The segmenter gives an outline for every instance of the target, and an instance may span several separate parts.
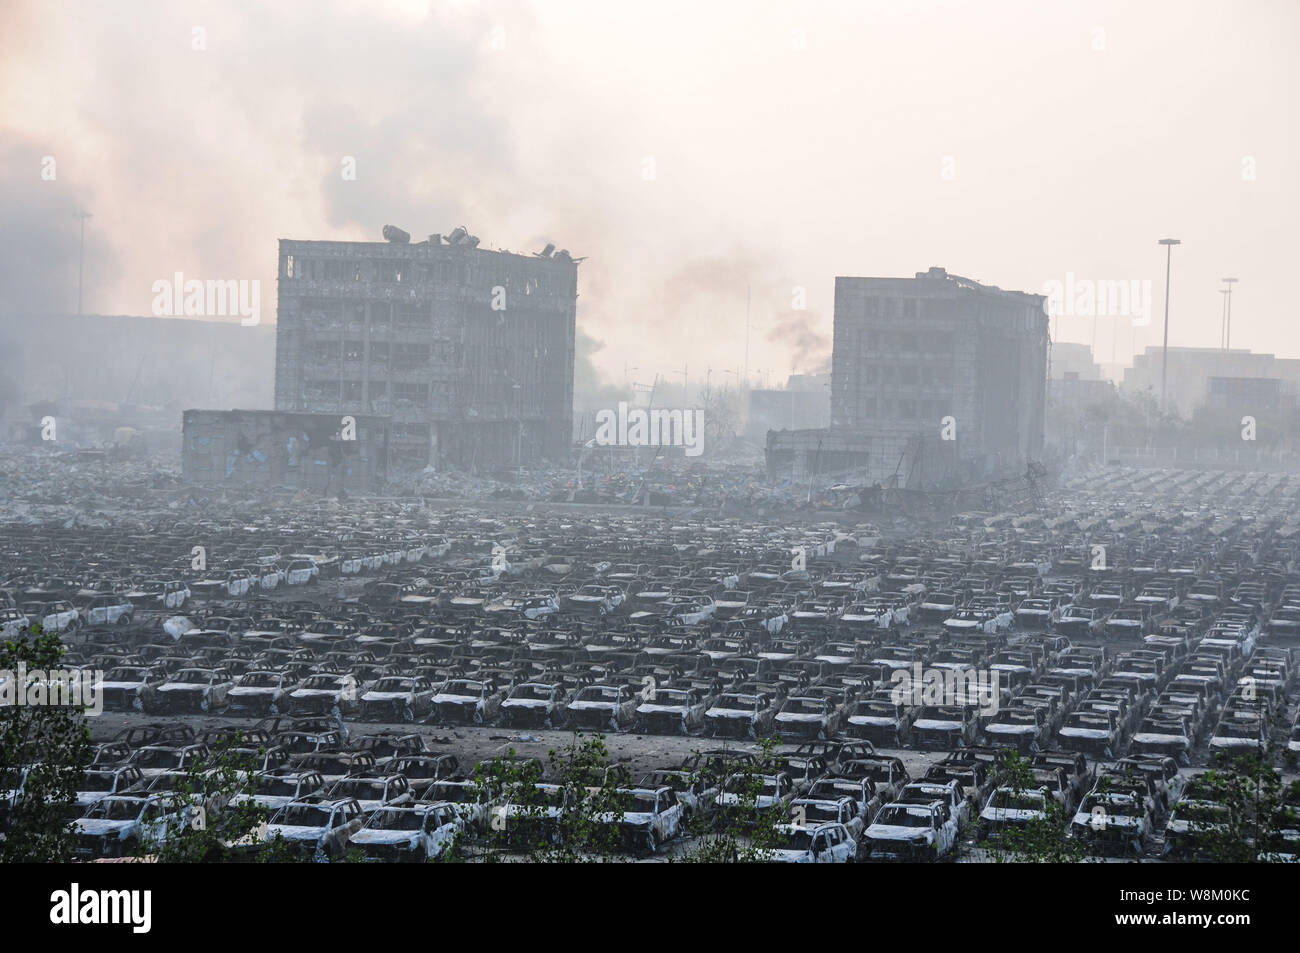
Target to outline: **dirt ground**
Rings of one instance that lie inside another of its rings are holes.
[[[513,751],[521,757],[538,757],[546,764],[548,752],[574,740],[576,734],[567,730],[520,730],[491,727],[443,727],[417,724],[364,722],[344,719],[352,738],[374,733],[421,734],[432,752],[455,754],[462,770],[468,773],[475,763]],[[605,738],[612,760],[627,765],[635,781],[651,771],[679,767],[693,752],[724,748],[757,751],[756,743],[700,737],[608,733]],[[92,737],[95,742],[108,741],[125,728],[149,724],[189,724],[199,736],[208,729],[231,725],[253,726],[257,719],[214,715],[183,715],[153,716],[136,713],[106,712],[92,719]],[[927,766],[942,758],[942,753],[879,749],[884,753],[900,756],[913,777],[923,773]]]

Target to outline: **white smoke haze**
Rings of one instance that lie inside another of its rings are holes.
[[[85,312],[148,315],[153,281],[179,271],[199,279],[261,280],[266,324],[272,321],[277,238],[378,240],[381,225],[393,222],[419,238],[465,223],[488,246],[532,253],[549,241],[589,259],[579,267],[579,326],[593,343],[583,353],[606,384],[621,384],[625,362],[639,365],[638,379],[675,374],[689,361],[692,383],[743,364],[746,288],[752,295],[749,367],[783,374],[821,369],[828,351],[835,275],[909,276],[932,265],[1007,288],[1035,292],[1066,271],[1100,280],[1156,280],[1155,321],[1118,332],[1118,358],[1159,341],[1164,256],[1155,239],[1176,235],[1170,344],[1211,346],[1218,342],[1221,276],[1235,275],[1233,345],[1296,357],[1300,344],[1285,307],[1297,240],[1289,220],[1300,203],[1292,58],[1300,8],[1285,0],[1231,7],[1209,2],[1043,4],[1025,0],[981,4],[909,2],[838,3],[352,2],[223,2],[6,3],[0,14],[0,278],[7,288],[2,313],[76,311],[77,208],[86,207]],[[1090,342],[1091,320],[1063,318],[1057,339]],[[807,311],[791,313],[791,287],[807,287]],[[1096,348],[1109,354],[1111,325],[1101,321]],[[57,180],[41,180],[42,157],[55,157]],[[356,159],[355,182],[339,174],[347,156]]]

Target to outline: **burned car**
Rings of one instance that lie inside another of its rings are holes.
[[[944,802],[937,801],[927,804],[913,804],[895,803],[885,805],[864,832],[861,847],[862,859],[874,862],[887,861],[920,862],[939,860],[950,854],[956,846],[958,833],[958,822]]]
[[[703,727],[705,713],[711,705],[713,696],[705,696],[699,690],[692,688],[657,687],[652,695],[640,702],[635,713],[634,730],[653,733],[689,734]]]
[[[769,732],[774,724],[776,709],[773,696],[769,693],[724,692],[705,713],[705,733],[710,736],[755,738]]]
[[[288,712],[296,716],[337,713],[342,714],[354,714],[358,708],[359,685],[356,677],[349,673],[317,673],[310,676],[288,694]]]
[[[234,679],[226,669],[184,668],[157,687],[146,710],[155,713],[183,712],[202,713],[224,709],[228,703],[229,692],[234,687]]]
[[[360,696],[359,717],[364,720],[413,722],[433,711],[435,691],[427,678],[416,676],[393,676],[384,676],[376,681]]]
[[[1050,795],[1045,789],[1031,789],[1019,790],[1004,786],[994,789],[979,817],[978,835],[981,839],[996,838],[1009,829],[1048,819],[1048,803]]]
[[[894,698],[892,692],[887,691],[856,702],[845,720],[844,731],[849,736],[892,747],[901,747],[909,742],[911,727],[919,710]]]
[[[1149,808],[1142,798],[1128,793],[1098,791],[1089,794],[1080,805],[1070,824],[1069,835],[1083,840],[1092,852],[1107,854],[1112,853],[1144,855],[1154,824]]]
[[[248,671],[238,678],[227,694],[231,714],[278,714],[285,705],[286,699],[300,684],[299,679],[287,672],[264,670]]]
[[[432,717],[438,724],[484,724],[495,718],[506,693],[489,680],[451,679],[431,697]]]
[[[614,825],[626,843],[637,849],[644,850],[652,854],[657,852],[663,844],[677,837],[683,830],[684,810],[672,787],[665,786],[655,789],[620,789],[614,793],[619,806],[618,810],[596,814],[594,819],[597,824]]]
[[[825,739],[834,736],[840,727],[842,711],[832,696],[824,694],[808,694],[798,693],[790,696],[783,702],[773,721],[773,730],[796,737]]]
[[[761,858],[772,863],[852,863],[857,860],[858,850],[856,834],[848,827],[841,823],[780,824],[773,828],[777,840],[774,846],[762,849]]]
[[[97,801],[73,824],[76,834],[74,853],[77,858],[87,860],[101,858],[128,857],[138,850],[161,844],[191,823],[193,811],[180,800],[169,794],[159,795],[109,795]]]
[[[118,666],[108,671],[99,687],[105,710],[142,712],[156,710],[155,697],[158,687],[164,683],[164,678],[157,670],[144,666]]]
[[[262,842],[279,840],[304,859],[322,862],[341,856],[347,848],[353,835],[363,827],[364,815],[359,803],[349,797],[334,801],[323,800],[293,801],[280,809],[260,833]]]
[[[616,731],[624,729],[632,724],[640,700],[629,684],[593,684],[581,688],[565,707],[566,724],[575,729],[599,730],[607,728]]]
[[[383,807],[371,813],[362,828],[351,835],[348,841],[349,847],[360,851],[366,860],[374,862],[427,862],[443,855],[466,826],[465,821],[456,810],[453,804],[443,803]]]
[[[979,727],[977,710],[971,706],[960,705],[952,706],[934,706],[928,705],[921,708],[911,726],[912,742],[916,747],[925,750],[948,750],[974,744],[977,739]]]
[[[556,727],[563,713],[564,688],[561,684],[537,681],[526,681],[513,686],[499,708],[503,724],[510,727],[532,727],[545,728]]]

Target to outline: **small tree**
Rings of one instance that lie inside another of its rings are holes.
[[[237,733],[220,744],[206,759],[192,763],[183,779],[173,791],[176,806],[186,821],[159,843],[142,843],[137,846],[137,856],[152,855],[160,862],[193,862],[216,863],[230,862],[245,855],[249,849],[262,841],[270,811],[251,799],[257,792],[259,776],[257,763],[266,751],[260,748],[256,754],[239,749],[244,735]],[[263,862],[284,860],[281,841],[257,849],[257,858]]]
[[[759,802],[768,777],[777,770],[776,748],[779,742],[775,737],[762,740],[755,758],[719,759],[701,759],[699,768],[689,776],[688,783],[699,791],[717,790],[734,798],[733,802],[716,810],[706,810],[692,817],[686,832],[696,838],[694,846],[672,858],[677,861],[695,863],[749,863],[771,861],[773,851],[784,841],[782,826],[793,823],[801,827],[801,818],[789,816],[779,808],[761,809]]]
[[[996,839],[988,841],[988,851],[996,862],[1060,863],[1078,863],[1086,858],[1087,850],[1082,840],[1068,835],[1068,828],[1071,818],[1065,807],[1048,791],[1044,791],[1045,816],[999,828]],[[1000,754],[994,770],[994,789],[1007,788],[1018,798],[1043,787],[1033,775],[1031,763],[1013,749]],[[981,821],[981,833],[988,833],[988,827]]]
[[[607,859],[629,846],[624,842],[620,825],[631,801],[625,792],[632,782],[625,766],[611,762],[603,734],[587,737],[577,734],[573,741],[548,753],[552,777],[557,778],[562,793],[555,837],[551,847],[539,849],[534,856],[535,860],[549,862],[568,862]]]
[[[547,753],[552,783],[544,782],[545,772],[539,760],[518,758],[513,750],[474,768],[474,791],[481,801],[490,805],[486,831],[468,830],[454,840],[441,859],[447,861],[496,861],[505,853],[517,854],[529,861],[539,863],[603,861],[621,856],[626,846],[621,825],[630,801],[624,790],[631,783],[625,767],[611,762],[604,736],[575,734],[573,741]]]
[[[1271,748],[1234,755],[1224,753],[1217,756],[1215,766],[1192,781],[1195,798],[1220,804],[1226,810],[1210,818],[1193,817],[1189,823],[1199,851],[1213,862],[1234,863],[1295,861],[1300,845],[1288,839],[1284,832],[1300,830],[1300,782],[1286,782],[1273,766],[1275,751]]]
[[[35,705],[0,705],[0,797],[17,790],[11,803],[0,802],[0,862],[67,862],[74,856],[77,832],[69,815],[92,757],[89,728],[84,707],[50,703]],[[14,694],[28,690],[17,678],[19,671],[49,674],[60,670],[65,649],[58,635],[35,625],[22,635],[0,645],[0,676],[10,679]]]

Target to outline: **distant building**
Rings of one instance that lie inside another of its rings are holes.
[[[1093,359],[1091,349],[1083,344],[1055,343],[1051,346],[1046,426],[1046,442],[1054,452],[1068,456],[1084,452],[1102,453],[1109,435],[1108,422],[1117,409],[1119,394],[1114,384],[1103,376],[1100,368]]]
[[[1074,380],[1091,381],[1102,380],[1104,376],[1101,367],[1096,363],[1090,346],[1081,343],[1067,342],[1052,342],[1050,350],[1050,379],[1055,380]]]
[[[1294,405],[1295,395],[1294,390],[1282,388],[1284,383],[1280,378],[1250,378],[1213,376],[1207,380],[1207,403],[1216,408],[1254,414],[1279,410],[1285,405]]]
[[[1169,409],[1187,418],[1199,407],[1231,394],[1236,398],[1279,401],[1284,399],[1294,401],[1300,393],[1300,360],[1278,358],[1271,354],[1238,349],[1170,347],[1168,353],[1166,402]],[[1162,369],[1162,347],[1149,346],[1144,353],[1135,355],[1133,366],[1127,369],[1121,387],[1127,394],[1148,390],[1158,401],[1161,389]]]
[[[1108,411],[1118,400],[1118,393],[1113,383],[1102,375],[1100,366],[1094,361],[1091,349],[1087,345],[1067,342],[1052,343],[1050,354],[1050,375],[1048,383],[1047,431],[1059,437],[1062,430],[1075,428],[1080,416],[1094,410]]]
[[[170,409],[166,420],[174,433],[181,408],[201,405],[272,407],[276,332],[270,323],[244,327],[239,322],[123,315],[68,315],[12,314],[0,316],[0,413],[15,414],[21,406],[39,401],[101,405],[106,410],[120,410],[126,422],[146,408]]]
[[[1114,385],[1108,380],[1082,378],[1069,376],[1062,379],[1054,378],[1049,381],[1049,422],[1052,416],[1051,407],[1057,405],[1075,411],[1081,411],[1094,406],[1108,408],[1117,402],[1118,394]]]
[[[750,439],[762,441],[769,430],[794,430],[824,428],[830,425],[830,374],[790,375],[785,389],[754,389],[749,392],[749,409],[746,433]]]
[[[482,468],[568,458],[572,425],[577,263],[565,250],[531,256],[477,248],[478,239],[462,229],[413,244],[404,232],[385,226],[386,242],[280,241],[275,386],[275,409],[305,413],[378,415],[391,418],[390,464],[394,470],[420,469],[428,465]]]
[[[918,485],[1022,472],[1043,450],[1047,369],[1048,323],[1042,295],[1005,291],[932,268],[911,278],[836,278],[830,431],[854,434],[842,442],[854,446],[855,459],[864,453],[868,459],[854,470],[855,479]],[[769,436],[769,463],[791,440]],[[815,444],[817,439],[811,432],[795,440]]]

